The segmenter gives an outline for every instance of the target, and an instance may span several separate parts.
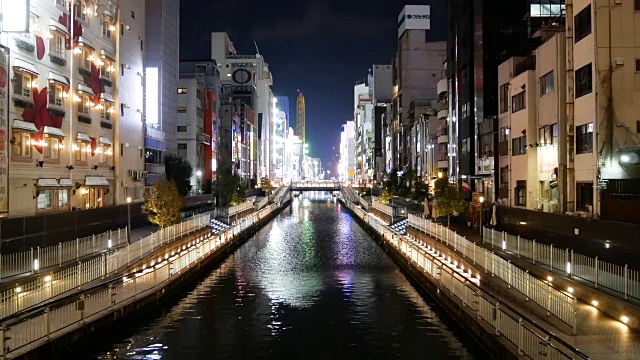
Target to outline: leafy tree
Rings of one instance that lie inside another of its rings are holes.
[[[390,173],[388,173],[387,179],[384,184],[384,189],[386,189],[392,193],[393,194],[397,194],[398,191],[400,186],[399,185],[399,178],[397,169],[394,168]]]
[[[239,175],[234,173],[232,164],[229,159],[221,158],[217,168],[217,180],[215,185],[215,191],[218,201],[219,206],[224,207],[236,205],[243,202],[245,197],[245,190]]]
[[[436,184],[441,180],[446,181],[446,188],[440,184],[440,193],[441,195],[436,202],[435,206],[440,216],[447,216],[447,226],[450,226],[450,216],[455,216],[466,210],[466,203],[461,197],[456,185],[454,184],[448,183],[446,179],[437,179]]]
[[[423,181],[419,180],[415,180],[413,190],[411,193],[411,198],[416,201],[423,201],[428,197],[429,191],[429,185]]]
[[[145,202],[143,206],[143,211],[147,216],[148,220],[152,223],[156,224],[161,228],[173,225],[180,221],[180,213],[183,202],[175,183],[172,181],[165,180],[163,181],[155,182],[149,192],[145,194]]]
[[[272,185],[270,180],[265,176],[260,179],[260,188],[264,191],[267,196],[270,196],[271,192],[275,187]]]
[[[165,169],[167,180],[175,182],[178,191],[181,196],[187,196],[191,190],[191,185],[190,181],[193,171],[191,164],[185,159],[178,156],[170,155],[165,157]]]
[[[386,187],[382,192],[379,198],[380,203],[384,204],[388,204],[395,195],[388,189]]]
[[[235,187],[234,187],[229,205],[233,206],[238,205],[244,202],[245,200],[245,188],[241,181],[240,177],[237,173],[232,176],[232,183],[233,183]]]

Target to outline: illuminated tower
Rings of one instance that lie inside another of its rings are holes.
[[[296,131],[296,134],[301,137],[302,143],[306,143],[306,138],[305,134],[306,126],[305,101],[304,96],[300,90],[298,90],[297,105]]]

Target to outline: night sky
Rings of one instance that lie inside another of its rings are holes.
[[[255,54],[254,40],[269,66],[274,78],[273,91],[275,95],[290,97],[291,127],[295,125],[295,101],[298,88],[304,93],[306,99],[307,119],[307,139],[312,157],[320,157],[324,162],[330,160],[333,146],[338,148],[340,125],[353,117],[353,87],[356,81],[364,79],[373,64],[390,64],[397,46],[397,17],[405,4],[431,4],[431,40],[446,40],[446,0],[304,0],[300,1],[192,0],[181,0],[180,53],[182,59],[199,59],[210,58],[210,32],[223,31],[228,33],[236,49],[242,54]]]

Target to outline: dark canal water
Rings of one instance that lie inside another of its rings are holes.
[[[90,359],[215,359],[302,358],[332,359],[373,357],[378,358],[478,359],[486,357],[458,327],[440,318],[440,313],[435,312],[430,299],[425,299],[416,291],[394,263],[328,193],[306,193],[225,261],[193,290],[176,304],[148,323],[134,329],[115,342],[95,347],[87,354]]]

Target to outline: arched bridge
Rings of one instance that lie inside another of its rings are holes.
[[[340,182],[324,181],[303,181],[299,182],[293,182],[291,189],[293,191],[339,191],[341,184]]]

